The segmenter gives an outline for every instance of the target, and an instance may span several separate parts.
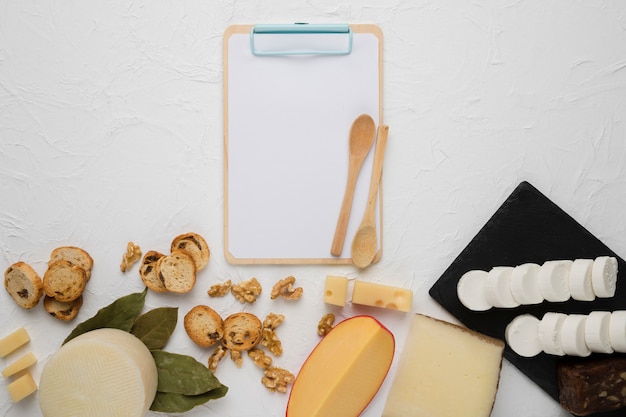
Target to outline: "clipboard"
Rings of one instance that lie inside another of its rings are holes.
[[[361,114],[369,114],[378,126],[382,125],[382,31],[378,26],[365,24],[345,25],[296,24],[286,25],[232,25],[225,30],[223,40],[224,92],[224,254],[228,262],[234,264],[351,264],[351,242],[365,211],[373,161],[373,146],[364,163],[358,178],[343,251],[339,257],[332,256],[330,250],[348,176],[349,132],[353,120]],[[377,251],[374,262],[382,256],[382,187],[380,188],[377,207]]]

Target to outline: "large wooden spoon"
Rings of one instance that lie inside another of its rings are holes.
[[[377,247],[376,220],[375,222],[376,205],[380,180],[381,182],[383,162],[389,127],[386,125],[381,125],[378,130],[371,181],[366,209],[361,223],[352,241],[352,258],[353,264],[360,268],[364,268],[370,265],[375,256]]]
[[[331,254],[334,256],[340,256],[342,252],[356,184],[358,176],[364,161],[374,141],[376,130],[375,124],[371,116],[363,113],[354,120],[349,133],[349,160],[348,177],[343,200],[331,248]]]

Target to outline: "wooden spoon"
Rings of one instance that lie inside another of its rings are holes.
[[[342,252],[356,184],[359,172],[368,153],[373,144],[375,136],[376,130],[375,124],[371,116],[363,113],[354,120],[350,129],[349,138],[349,165],[347,182],[343,200],[331,248],[331,254],[334,256],[340,256]]]
[[[386,125],[381,125],[378,130],[371,181],[366,209],[361,223],[356,233],[352,242],[352,258],[353,264],[360,268],[364,268],[370,265],[376,254],[377,242],[375,215],[379,184],[380,184],[382,173],[383,162],[389,127]]]

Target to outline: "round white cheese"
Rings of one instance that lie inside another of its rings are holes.
[[[487,300],[485,290],[485,281],[488,275],[487,271],[477,270],[470,270],[461,277],[457,285],[457,294],[462,304],[469,309],[475,311],[485,311],[493,307]]]
[[[527,314],[522,314],[513,319],[507,326],[505,332],[505,337],[507,342],[514,352],[523,357],[533,357],[540,353],[542,350],[539,340],[538,331],[540,320],[534,316]]]
[[[617,260],[615,257],[603,256],[595,259],[593,263],[592,272],[592,287],[597,297],[605,298],[609,298],[614,296],[616,289],[618,266]]]
[[[562,349],[565,355],[585,357],[590,355],[591,351],[588,346],[585,339],[585,327],[587,316],[580,314],[570,314],[564,318],[561,329],[561,341]]]
[[[511,289],[511,278],[514,267],[498,266],[500,267],[495,267],[490,270],[485,280],[485,295],[487,302],[495,307],[504,308],[511,308],[519,306],[519,304],[513,297]]]
[[[134,336],[124,331],[115,329],[98,329],[76,337],[64,345],[48,359],[42,372],[39,387],[39,403],[44,417],[70,417],[74,416],[107,417],[143,417],[147,412],[156,394],[157,384],[157,368],[150,352],[144,344]]]
[[[569,282],[569,272],[571,267],[572,261],[568,260],[556,260],[554,261],[546,261],[541,267],[539,273],[539,288],[545,300],[552,302],[560,302],[568,300],[570,297]]]
[[[585,326],[585,339],[589,349],[593,352],[604,353],[608,354],[613,353],[614,350],[611,344],[610,335],[610,325],[611,313],[606,311],[593,311],[588,314]]]
[[[569,276],[569,287],[571,296],[574,300],[583,301],[593,301],[595,298],[595,294],[592,285],[592,272],[593,260],[589,259],[575,259],[571,266]]]
[[[545,353],[560,356],[566,355],[562,347],[561,334],[563,323],[567,315],[563,313],[547,312],[544,315],[540,321],[538,328],[538,337],[541,348]]]
[[[626,310],[612,311],[609,326],[609,334],[611,345],[616,352],[626,353]]]
[[[540,265],[532,263],[525,263],[514,268],[511,278],[511,289],[514,299],[518,302],[523,305],[537,304],[542,303],[544,299],[539,289],[539,283],[538,285]]]

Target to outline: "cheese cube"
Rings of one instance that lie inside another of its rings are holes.
[[[504,345],[502,341],[481,334],[460,326],[423,315],[416,314],[413,319],[383,412],[381,417],[457,417],[461,416],[488,417],[491,413],[499,381]]]
[[[0,357],[4,357],[30,341],[30,338],[28,333],[24,327],[22,327],[0,340]]]
[[[37,386],[31,374],[27,372],[21,376],[7,386],[7,388],[13,402],[16,403],[20,401],[28,396],[32,394],[37,390]]]
[[[27,368],[33,365],[38,361],[35,356],[31,351],[25,355],[5,368],[2,372],[3,377],[7,378],[18,373]]]
[[[352,303],[408,312],[411,310],[413,292],[407,289],[361,281],[356,281],[354,286],[352,298]]]
[[[347,295],[348,280],[346,277],[334,276],[326,276],[324,299],[325,303],[340,306],[345,306]]]

